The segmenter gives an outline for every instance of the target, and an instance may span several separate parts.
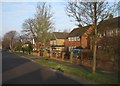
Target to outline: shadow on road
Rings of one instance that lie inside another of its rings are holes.
[[[62,74],[55,71],[52,71],[48,68],[42,66],[36,63],[30,61],[30,60],[23,58],[20,57],[12,53],[8,52],[3,52],[2,57],[2,67],[3,71],[2,69],[3,76],[2,74],[3,82],[2,80],[3,85],[6,84],[80,84],[77,81],[73,80],[66,76],[62,75]]]
[[[6,51],[2,51],[2,72],[4,72],[12,69],[20,65],[22,65],[28,62],[30,62],[30,60],[22,58],[21,58],[18,56],[12,53]]]
[[[56,72],[51,73],[50,71],[45,71],[43,74],[43,71],[39,70],[35,70],[37,71],[34,71],[30,73],[28,73],[19,77],[15,78],[11,80],[9,80],[3,83],[4,84],[81,84],[79,83],[78,82],[68,78],[69,77],[66,77]]]

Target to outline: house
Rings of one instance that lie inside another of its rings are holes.
[[[50,40],[50,51],[58,51],[59,52],[64,51],[65,45],[65,39],[67,38],[68,34],[67,32],[53,32],[52,34],[52,38]]]
[[[89,36],[93,30],[93,26],[92,25],[88,25],[90,26],[86,26],[81,28],[74,28],[69,34],[65,42],[66,50],[68,47],[69,51],[70,51],[75,48],[81,46],[83,48],[90,48],[90,37]]]
[[[119,17],[111,18],[109,18],[99,23],[98,28],[98,38],[99,36],[98,43],[98,47],[99,49],[103,49],[108,46],[104,46],[105,43],[102,41],[107,41],[108,40],[112,42],[114,38],[114,42],[116,38],[117,40],[117,38],[120,34],[120,15]]]
[[[119,17],[113,18],[111,18],[111,17],[106,20],[103,21],[99,23],[98,28],[98,36],[101,38],[105,36],[110,36],[108,37],[114,36],[118,36],[118,35],[120,32],[120,23],[119,25],[120,21],[120,15]]]

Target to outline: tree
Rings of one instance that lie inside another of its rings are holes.
[[[99,23],[100,22],[106,19],[109,15],[111,13],[116,10],[114,10],[115,6],[114,8],[115,4],[114,6],[109,6],[108,2],[79,2],[75,1],[77,2],[68,2],[67,9],[66,9],[68,16],[74,18],[76,22],[77,22],[79,27],[80,27],[92,24],[94,25],[94,29],[93,40],[93,73],[95,73],[96,69],[96,55],[97,41],[96,42],[97,38],[97,26]]]
[[[15,43],[19,40],[19,33],[15,31],[10,31],[6,33],[3,38],[3,42],[2,45],[3,43],[3,48],[12,50],[13,51],[15,47],[15,45],[14,47]]]
[[[19,41],[14,44],[15,46],[15,51],[20,51],[18,52],[22,51],[22,45],[21,41]]]
[[[50,33],[51,32],[53,28],[53,24],[52,20],[53,14],[51,11],[51,6],[50,5],[48,6],[47,7],[46,3],[44,3],[40,4],[42,3],[38,4],[37,9],[37,13],[36,11],[35,18],[34,19],[30,19],[30,18],[26,20],[23,24],[24,31],[28,32],[27,33],[32,35],[35,40],[35,41],[37,45],[37,49],[39,52],[40,42],[43,43],[45,49],[48,39],[49,41]]]
[[[73,18],[78,24],[79,27],[91,24],[93,24],[95,20],[94,19],[94,4],[95,2],[79,2],[75,1],[77,2],[68,2],[66,9],[67,14],[68,16]],[[118,6],[115,2],[115,4],[111,6],[110,7],[108,2],[96,2],[96,13],[97,24],[101,21],[105,20],[109,15],[110,13],[114,14],[112,13],[117,11],[115,10],[119,7],[116,6]]]
[[[33,51],[33,46],[31,42],[29,41],[28,41],[25,43],[29,45],[25,47],[26,51],[28,51],[29,54],[31,54],[32,49]]]

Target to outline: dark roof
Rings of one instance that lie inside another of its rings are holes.
[[[105,20],[99,23],[98,27],[98,31],[101,32],[105,31],[106,30],[111,29],[120,28],[120,16],[115,18]]]
[[[69,37],[82,36],[88,29],[91,25],[88,26],[87,26],[80,28],[76,28],[74,29],[70,32],[68,37]]]
[[[50,39],[63,39],[67,38],[67,37],[69,33],[65,32],[53,32],[52,34],[52,38]]]

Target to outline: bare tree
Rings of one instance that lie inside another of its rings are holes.
[[[35,41],[37,45],[37,50],[39,50],[40,42],[44,44],[44,48],[46,46],[47,42],[49,39],[50,32],[52,31],[53,27],[53,21],[52,23],[53,13],[51,11],[51,6],[50,5],[48,6],[47,7],[46,3],[44,3],[40,4],[42,3],[38,4],[36,12],[35,17],[34,19],[27,19],[23,24],[24,31],[25,31],[30,35],[31,34],[35,40]]]
[[[77,22],[79,27],[85,26],[91,24],[95,25],[94,26],[94,30],[93,43],[94,41],[93,46],[93,73],[95,73],[96,69],[96,55],[97,41],[96,42],[97,38],[97,26],[99,23],[100,22],[106,19],[109,15],[111,13],[115,11],[115,5],[113,6],[109,6],[108,2],[79,2],[75,1],[77,2],[68,2],[67,9],[66,9],[68,16],[72,17]]]
[[[91,24],[95,23],[94,22],[94,2],[79,2],[75,1],[77,2],[68,2],[66,9],[67,13],[68,16],[73,18],[78,24],[79,27]],[[108,17],[110,13],[112,13],[116,11],[115,8],[116,10],[116,2],[114,5],[110,6],[109,6],[108,2],[96,2],[96,6],[97,4],[96,9],[96,16],[97,22],[96,20],[97,24],[101,21],[102,21]]]
[[[10,31],[6,33],[3,38],[3,43],[2,43],[4,48],[7,48],[8,50],[8,48],[13,51],[14,49],[14,44],[19,40],[19,36],[18,32],[14,31]]]

